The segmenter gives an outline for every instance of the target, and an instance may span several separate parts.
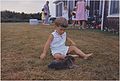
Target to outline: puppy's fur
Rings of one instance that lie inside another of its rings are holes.
[[[52,61],[48,66],[48,68],[59,70],[57,69],[65,69],[70,68],[68,69],[72,68],[73,65],[75,60],[74,57],[70,56],[66,56],[65,59],[59,62],[55,60]]]

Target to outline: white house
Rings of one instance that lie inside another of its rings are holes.
[[[108,29],[111,29],[115,31],[118,31],[119,29],[119,0],[86,0],[87,5],[90,6],[90,10],[88,12],[88,16],[94,16],[95,13],[96,15],[96,13],[100,15],[102,20],[101,25],[101,30],[104,30],[106,26]],[[68,12],[69,18],[70,21],[71,17],[70,13],[76,5],[77,1],[78,0],[57,0],[53,2],[56,4],[56,17],[58,17],[62,16],[62,12],[65,4],[66,6],[67,4],[67,6],[69,10],[69,14]]]

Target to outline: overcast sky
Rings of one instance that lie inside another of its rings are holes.
[[[19,12],[32,13],[36,13],[41,12],[41,10],[43,7],[46,1],[47,0],[1,0],[1,10],[7,10]],[[52,16],[55,16],[55,4],[53,2],[56,0],[49,0],[50,3],[49,4],[50,12]]]

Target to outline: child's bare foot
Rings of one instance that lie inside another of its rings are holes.
[[[89,57],[94,53],[89,53],[91,54],[87,54],[84,58],[84,59],[88,59],[88,57]]]

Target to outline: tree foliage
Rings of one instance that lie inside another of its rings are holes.
[[[6,11],[1,11],[1,22],[28,22],[30,18],[31,19],[36,19],[41,20],[41,13],[31,13],[29,14],[22,12],[23,13],[11,11],[4,10]]]

